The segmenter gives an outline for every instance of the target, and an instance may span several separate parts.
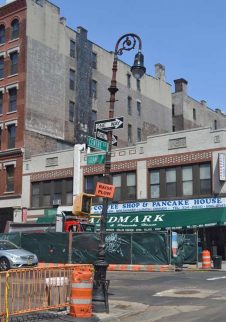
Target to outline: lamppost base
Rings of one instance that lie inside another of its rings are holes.
[[[107,268],[110,265],[103,259],[98,259],[94,264],[94,269],[95,273],[94,277],[93,294],[93,302],[103,302],[104,304],[104,308],[106,313],[109,313],[108,293],[108,290],[110,281],[106,280],[106,276]],[[95,311],[95,307],[94,305],[94,309]]]

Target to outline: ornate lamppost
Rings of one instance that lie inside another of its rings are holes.
[[[138,40],[138,52],[136,53],[133,66],[131,67],[131,71],[134,77],[138,80],[143,76],[146,70],[144,66],[144,57],[141,51],[142,47],[142,43],[140,37],[133,33],[129,33],[120,37],[117,42],[115,47],[113,64],[112,73],[111,85],[108,89],[110,93],[109,108],[109,119],[113,118],[114,116],[115,95],[118,91],[116,79],[118,56],[122,55],[124,51],[130,51],[135,48]],[[108,265],[105,259],[105,244],[106,228],[107,218],[108,202],[108,198],[103,198],[103,205],[100,222],[100,240],[98,250],[98,258],[94,265],[95,270],[94,285],[94,293],[93,300],[105,302],[106,311],[109,312],[108,305],[107,290],[108,284],[106,280],[106,272]],[[112,137],[112,129],[107,132],[107,139],[109,147],[108,151],[106,152],[104,172],[104,181],[107,185],[111,183],[110,175],[111,163]]]

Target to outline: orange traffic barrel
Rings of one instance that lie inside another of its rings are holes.
[[[92,316],[92,302],[93,280],[93,273],[92,269],[88,268],[85,270],[74,270],[72,274],[71,293],[70,315],[74,317],[83,318],[93,317]]]
[[[211,261],[210,252],[207,250],[203,250],[202,255],[202,268],[205,269],[211,268]]]

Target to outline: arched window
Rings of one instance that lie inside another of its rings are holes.
[[[11,24],[11,40],[14,39],[18,38],[19,36],[19,21],[16,19],[14,19]]]
[[[5,26],[4,25],[0,25],[0,44],[4,44],[5,42]]]

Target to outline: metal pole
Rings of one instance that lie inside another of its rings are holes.
[[[108,308],[107,285],[109,284],[106,280],[106,273],[108,265],[105,258],[105,241],[107,221],[108,203],[108,198],[103,198],[103,204],[100,222],[100,238],[98,250],[98,256],[97,260],[94,264],[95,273],[94,280],[93,297],[93,301],[101,301],[105,302],[105,308],[108,313]],[[107,90],[110,92],[109,107],[109,118],[114,118],[115,96],[118,90],[116,78],[117,70],[118,55],[122,55],[124,51],[129,51],[135,48],[137,39],[139,44],[139,52],[141,52],[142,46],[141,39],[137,35],[130,33],[131,34],[126,34],[119,38],[116,44],[115,48],[113,65],[112,70],[112,77],[110,86]],[[112,139],[112,130],[108,130],[107,133],[108,150],[106,153],[104,169],[104,183],[109,184],[111,183],[110,173],[111,169],[111,161]],[[138,68],[140,65],[144,74],[145,71],[145,66],[137,64]],[[120,44],[122,44],[120,48]],[[143,60],[141,63],[143,64]]]

